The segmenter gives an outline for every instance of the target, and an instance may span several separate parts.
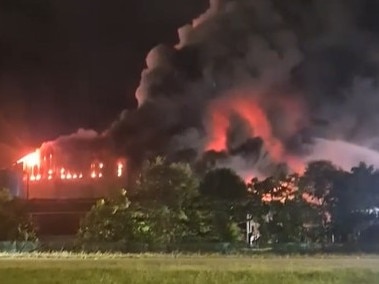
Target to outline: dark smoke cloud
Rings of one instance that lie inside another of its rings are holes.
[[[147,58],[147,68],[142,74],[141,84],[136,95],[139,102],[139,109],[116,122],[113,133],[119,142],[119,133],[125,133],[121,144],[126,145],[132,140],[134,144],[128,151],[133,151],[137,148],[167,152],[188,147],[201,152],[207,139],[207,110],[212,101],[228,95],[230,90],[240,89],[251,90],[245,96],[258,101],[270,120],[274,135],[280,139],[289,151],[299,153],[307,137],[321,136],[359,143],[367,142],[378,143],[373,139],[377,134],[374,127],[379,118],[377,110],[379,101],[376,83],[378,71],[378,26],[372,9],[379,11],[379,5],[373,5],[371,1],[273,1],[247,0],[243,1],[212,1],[210,9],[190,26],[179,29],[180,42],[176,48],[159,46],[151,51]],[[232,123],[229,132],[230,155],[228,163],[238,170],[260,164],[267,169],[267,155],[262,154],[259,143],[254,146],[259,151],[252,160],[246,152],[240,155],[233,147],[242,147],[251,144],[241,124]],[[295,102],[302,107],[286,109],[278,101]],[[287,118],[300,110],[302,114],[292,119]],[[320,120],[324,123],[311,123]]]
[[[209,117],[210,106],[217,101],[231,101],[237,96],[257,102],[269,120],[272,130],[272,135],[284,145],[286,151],[292,155],[317,157],[316,151],[325,157],[325,147],[333,147],[333,143],[319,144],[314,140],[318,147],[311,148],[303,147],[314,137],[323,137],[327,139],[338,139],[379,149],[379,130],[376,126],[379,121],[379,91],[377,81],[379,62],[379,21],[377,17],[379,5],[369,0],[331,0],[327,1],[277,0],[238,0],[232,1],[211,1],[210,9],[189,25],[179,29],[180,41],[176,47],[160,45],[153,49],[146,58],[146,68],[142,73],[141,82],[136,94],[139,106],[137,110],[125,111],[105,134],[111,140],[113,149],[119,154],[125,154],[133,160],[141,160],[150,154],[162,154],[178,158],[180,153],[195,160],[201,158],[209,138],[211,127]],[[216,161],[216,165],[231,166],[246,177],[254,167],[256,174],[266,175],[275,170],[282,161],[274,161],[266,151],[267,144],[254,135],[254,129],[247,130],[246,125],[237,118],[232,119],[228,128],[228,152]]]

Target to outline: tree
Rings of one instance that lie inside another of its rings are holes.
[[[268,227],[268,233],[272,240],[280,243],[293,242],[318,242],[323,235],[323,229],[320,215],[315,205],[309,203],[305,200],[300,192],[296,192],[293,198],[287,199],[283,201],[272,201],[270,205],[270,209]]]
[[[354,202],[349,206],[355,211],[357,210],[368,209],[379,206],[379,172],[374,170],[374,166],[369,166],[364,163],[361,163],[357,166],[352,168],[348,176],[349,178],[348,184],[349,186],[349,193],[352,195],[350,200]]]
[[[197,194],[198,182],[193,173],[189,165],[184,163],[168,163],[163,157],[158,157],[152,162],[146,162],[137,181],[135,190],[136,194],[136,201],[142,204],[152,204],[154,203],[168,206],[170,209],[181,210],[187,205],[189,201],[196,197]]]
[[[36,240],[36,236],[35,229],[27,213],[26,207],[24,202],[17,198],[12,197],[7,190],[1,188],[0,193],[0,241],[32,241]]]
[[[320,224],[319,216],[315,206],[304,199],[303,193],[299,188],[299,181],[300,177],[296,174],[287,175],[283,173],[279,175],[267,178],[261,181],[257,179],[253,179],[249,185],[249,196],[248,209],[254,221],[260,225],[259,229],[262,241],[271,242],[288,242],[315,241],[318,237],[313,229]]]
[[[94,242],[105,241],[118,241],[123,239],[129,240],[133,237],[130,229],[131,221],[130,203],[126,195],[126,191],[122,191],[121,195],[116,200],[106,199],[99,200],[86,215],[81,222],[81,225],[78,233],[79,237],[82,241]]]
[[[85,241],[124,241],[125,243],[140,242],[151,245],[153,244],[166,245],[184,240],[190,235],[193,228],[188,216],[191,211],[190,204],[197,194],[197,181],[188,165],[180,163],[168,163],[164,158],[158,158],[152,162],[146,162],[136,184],[135,193],[133,197],[129,200],[126,195],[125,190],[117,199],[100,201],[87,215],[83,221],[79,233],[79,237]]]
[[[343,189],[335,192],[335,196],[337,203],[334,209],[334,220],[335,230],[341,234],[342,240],[346,240],[349,236],[352,241],[358,236],[354,235],[359,232],[359,228],[364,227],[368,223],[375,220],[376,216],[373,214],[367,214],[368,211],[379,205],[378,200],[379,173],[374,170],[373,166],[368,166],[361,162],[358,166],[352,168],[350,172],[346,172],[344,176]]]
[[[308,164],[307,168],[304,174],[301,178],[299,187],[300,186],[304,192],[318,199],[323,205],[328,206],[332,206],[334,201],[333,197],[333,193],[337,184],[342,181],[342,177],[345,173],[340,169],[339,169],[330,162],[328,161],[316,161]]]
[[[198,229],[198,225],[193,223],[189,216],[193,215],[193,209],[192,205],[194,201],[198,196],[198,181],[189,165],[184,163],[168,163],[165,159],[158,157],[152,162],[146,163],[137,182],[136,191],[136,201],[140,207],[149,212],[149,221],[156,235],[155,242],[167,243],[178,242],[191,238],[195,234]]]
[[[239,224],[243,224],[246,219],[246,214],[243,207],[243,199],[247,197],[247,187],[245,183],[233,170],[225,168],[221,168],[208,171],[200,183],[199,190],[202,198],[201,202],[204,204],[205,210],[202,212],[208,212],[208,217],[207,222],[209,228],[211,228],[209,235],[214,240],[226,242],[234,242],[239,240],[243,237]]]
[[[335,230],[335,226],[333,224],[335,220],[335,214],[333,213],[337,204],[336,195],[339,195],[338,191],[340,191],[343,187],[342,183],[344,179],[345,172],[338,168],[328,161],[315,161],[308,164],[307,168],[299,183],[299,188],[310,201],[318,205],[319,214],[323,217],[322,223],[327,235]]]
[[[367,215],[363,211],[378,205],[379,193],[377,190],[379,183],[379,173],[375,172],[373,167],[370,167],[362,163],[355,167],[349,172],[347,172],[337,168],[329,162],[325,161],[318,161],[309,164],[305,173],[301,179],[300,186],[308,195],[315,198],[319,203],[319,208],[323,213],[325,225],[329,228],[330,232],[333,233],[338,241],[344,242],[348,241],[349,236],[352,236],[356,227],[367,219]]]
[[[244,181],[233,170],[226,168],[219,168],[208,172],[203,179],[200,184],[199,190],[202,195],[218,199],[236,200],[247,196],[247,187]]]

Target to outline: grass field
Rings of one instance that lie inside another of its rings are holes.
[[[307,283],[340,283],[346,284],[379,283],[379,256],[326,256],[298,257],[261,256],[257,257],[213,255],[204,256],[196,255],[156,255],[76,254],[57,253],[53,254],[0,254],[0,284],[36,283],[41,284],[67,283],[71,284],[78,283],[184,283],[203,283],[207,284],[216,283],[261,283],[265,284],[286,283],[290,284]]]

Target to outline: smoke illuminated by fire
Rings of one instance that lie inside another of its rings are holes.
[[[243,118],[248,124],[250,128],[254,135],[260,137],[264,140],[267,150],[275,161],[282,161],[284,154],[284,150],[283,146],[279,140],[274,137],[272,133],[271,126],[263,110],[254,101],[246,99],[240,97],[232,100],[231,102],[231,106],[235,112]]]
[[[285,163],[292,172],[303,174],[306,162],[322,158],[332,160],[335,164],[347,169],[361,161],[368,161],[375,166],[379,165],[377,122],[378,90],[375,76],[371,78],[368,74],[375,74],[377,47],[368,32],[349,24],[354,13],[342,15],[353,7],[343,1],[323,1],[322,5],[315,1],[296,1],[290,5],[285,1],[258,0],[234,1],[211,0],[210,9],[190,24],[179,29],[180,43],[174,47],[159,45],[148,54],[136,96],[138,103],[138,109],[123,111],[119,118],[101,136],[97,132],[80,130],[74,134],[59,138],[51,143],[70,156],[55,152],[45,154],[38,150],[19,160],[30,175],[30,180],[55,179],[73,180],[85,178],[98,179],[111,175],[122,177],[126,168],[125,163],[115,159],[109,162],[103,158],[108,155],[98,154],[97,148],[103,138],[110,141],[109,151],[128,158],[128,168],[136,171],[143,160],[155,155],[165,155],[174,160],[179,160],[184,156],[191,164],[195,164],[211,150],[223,153],[210,156],[210,167],[230,167],[249,182],[252,177],[264,178],[271,176]],[[325,32],[343,36],[331,41]],[[355,146],[370,146],[370,151]]]
[[[287,154],[281,141],[275,137],[269,120],[264,110],[259,106],[258,102],[251,98],[242,96],[228,96],[230,97],[215,101],[209,109],[211,118],[210,137],[205,149],[219,152],[227,150],[227,132],[230,125],[230,118],[232,114],[237,114],[249,127],[251,137],[260,137],[264,142],[265,149],[270,155],[274,162],[278,163],[282,162],[286,162],[291,170],[298,173],[302,173],[305,167],[302,161],[291,155]],[[290,105],[289,103],[286,105],[290,111]]]
[[[219,107],[215,107],[211,112],[211,120],[210,141],[206,147],[206,151],[211,151],[211,150],[219,152],[227,150],[227,139],[226,134],[228,130],[229,126],[229,120],[228,113],[223,109]]]

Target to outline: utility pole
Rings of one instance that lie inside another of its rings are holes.
[[[251,244],[250,245],[250,240],[252,232],[252,216],[251,214],[247,214],[246,221],[246,240],[248,245],[250,246]]]

